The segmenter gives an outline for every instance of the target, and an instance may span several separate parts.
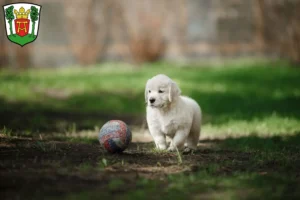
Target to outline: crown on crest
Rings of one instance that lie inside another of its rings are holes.
[[[25,10],[22,6],[19,10],[18,12],[15,8],[14,13],[15,14],[17,19],[27,19],[29,14],[30,14],[30,9],[28,9],[25,13]]]

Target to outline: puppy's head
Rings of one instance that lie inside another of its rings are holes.
[[[155,76],[148,80],[145,89],[145,100],[147,104],[147,105],[156,108],[164,108],[166,107],[173,102],[180,96],[181,92],[179,88],[175,82],[171,80],[168,76],[161,74]]]

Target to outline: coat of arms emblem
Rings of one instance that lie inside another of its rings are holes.
[[[34,41],[37,38],[38,34],[40,18],[41,6],[35,4],[27,3],[16,3],[14,4],[10,4],[3,6],[5,18],[5,23],[7,36],[10,41],[17,44],[21,46],[23,46]]]

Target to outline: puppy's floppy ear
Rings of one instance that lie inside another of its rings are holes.
[[[176,97],[180,96],[181,92],[180,88],[178,86],[175,82],[171,81],[169,85],[169,101],[172,102]]]
[[[148,86],[149,80],[148,80],[145,87],[145,103],[149,102],[148,101]]]

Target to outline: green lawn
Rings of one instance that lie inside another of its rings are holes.
[[[205,133],[227,135],[269,134],[273,135],[293,133],[299,131],[300,127],[299,119],[300,115],[300,73],[299,69],[274,64],[251,64],[231,67],[230,66],[210,68],[206,67],[196,68],[191,66],[177,67],[166,64],[146,65],[136,68],[128,65],[116,64],[109,64],[87,68],[70,68],[50,70],[31,70],[18,73],[7,71],[0,71],[0,113],[7,112],[6,120],[0,122],[0,126],[6,126],[12,129],[25,128],[32,131],[36,130],[49,131],[64,129],[75,121],[77,128],[92,129],[95,125],[101,126],[104,121],[112,117],[124,116],[130,119],[128,123],[134,118],[139,119],[145,115],[144,90],[145,82],[152,76],[159,73],[165,73],[179,83],[183,94],[193,97],[201,106],[204,114]],[[64,118],[71,118],[63,123],[59,123],[60,116]],[[17,117],[13,114],[15,110],[19,111]],[[73,120],[69,115],[76,116]]]
[[[122,199],[278,199],[300,199],[300,69],[290,67],[281,61],[272,63],[249,63],[227,64],[221,67],[175,65],[164,63],[149,64],[137,67],[123,64],[105,64],[86,68],[72,67],[60,69],[35,69],[19,72],[4,70],[0,71],[0,126],[4,127],[1,132],[5,137],[2,142],[8,147],[19,149],[17,154],[10,150],[15,163],[3,154],[2,175],[7,182],[13,185],[19,180],[14,170],[27,168],[22,168],[26,160],[39,163],[39,165],[27,164],[35,170],[26,169],[26,174],[38,170],[42,181],[30,178],[32,184],[40,185],[40,193],[34,193],[37,200],[46,191],[51,192],[53,180],[58,180],[60,189],[55,190],[55,199],[95,199],[99,198]],[[76,138],[74,135],[92,131],[110,119],[122,119],[131,125],[140,126],[145,115],[144,88],[147,79],[159,73],[165,73],[179,83],[183,94],[194,98],[202,107],[204,119],[200,145],[194,155],[182,155],[182,164],[178,160],[178,155],[154,151],[152,143],[134,144],[125,155],[111,155],[99,150],[99,144],[95,138],[91,137]],[[40,134],[44,137],[54,132],[61,136],[39,141]],[[73,133],[74,138],[61,137],[66,133]],[[0,184],[1,188],[13,188],[4,184]],[[48,172],[53,173],[52,179],[47,176]],[[21,136],[31,139],[17,139]],[[70,188],[66,193],[63,187]],[[39,161],[42,155],[48,155]]]

